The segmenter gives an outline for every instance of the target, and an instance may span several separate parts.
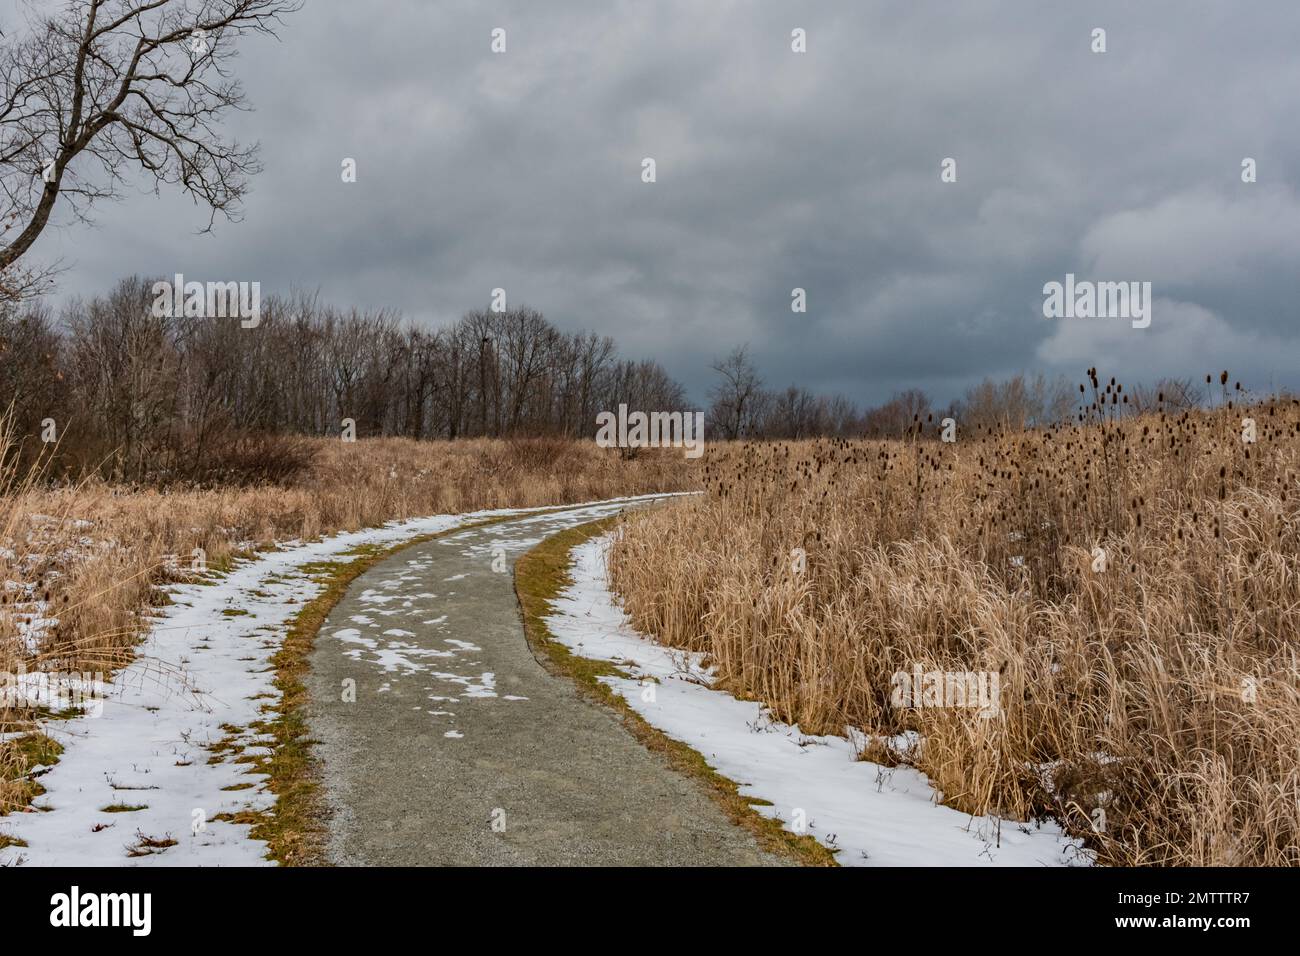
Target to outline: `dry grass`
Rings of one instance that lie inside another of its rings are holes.
[[[524,555],[516,563],[514,575],[516,591],[521,606],[526,637],[535,654],[539,649],[552,672],[572,678],[583,693],[611,708],[620,716],[624,728],[651,752],[661,755],[674,770],[697,781],[734,824],[748,829],[766,852],[785,855],[802,865],[836,867],[834,854],[811,836],[796,834],[785,828],[779,820],[756,812],[755,806],[767,802],[750,795],[741,795],[736,783],[718,774],[701,754],[653,727],[621,696],[600,679],[605,676],[629,676],[615,665],[575,655],[552,635],[546,623],[555,597],[572,583],[570,572],[573,548],[611,529],[623,519],[619,516],[585,524],[551,536]]]
[[[810,442],[711,447],[705,496],[632,517],[611,556],[613,580],[636,624],[669,644],[707,652],[732,691],[763,701],[807,732],[840,732],[849,724],[872,733],[871,759],[913,763],[929,775],[948,803],[971,813],[1054,816],[1094,847],[1103,863],[1140,865],[1295,865],[1300,862],[1300,705],[1296,653],[1300,606],[1300,406],[1290,400],[1244,406],[1227,401],[1205,413],[1122,417],[1119,386],[1095,382],[1087,421],[1050,431],[961,434],[958,441]],[[1001,713],[990,719],[962,706],[899,707],[890,698],[895,673],[925,670],[999,673]],[[1241,441],[1244,416],[1257,421],[1258,443]],[[897,743],[905,730],[921,735],[920,748]],[[1094,571],[1095,548],[1105,549],[1106,569]],[[793,548],[806,551],[806,568],[792,557]]]
[[[20,668],[110,673],[131,659],[150,605],[165,599],[157,585],[191,577],[194,551],[201,548],[209,571],[227,568],[232,558],[277,543],[377,525],[392,519],[495,508],[539,506],[682,488],[687,475],[680,453],[647,454],[630,462],[589,442],[552,439],[472,440],[452,443],[373,438],[354,442],[316,440],[312,464],[303,478],[288,486],[164,490],[120,487],[94,481],[52,488],[39,472],[0,471],[0,675]],[[33,713],[6,711],[0,698],[0,733],[28,729]],[[0,420],[0,463],[14,460]]]

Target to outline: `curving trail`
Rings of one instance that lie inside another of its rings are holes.
[[[674,865],[781,864],[787,861],[763,852],[749,833],[733,825],[700,788],[635,741],[612,711],[583,698],[570,680],[552,674],[534,659],[524,637],[511,571],[516,557],[553,533],[615,513],[627,504],[610,503],[521,518],[452,535],[400,552],[360,576],[323,625],[311,659],[310,723],[324,765],[326,797],[332,810],[329,860],[340,865]]]

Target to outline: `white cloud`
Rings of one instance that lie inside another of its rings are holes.
[[[1255,377],[1244,383],[1258,391],[1290,379],[1294,369],[1300,366],[1300,343],[1291,337],[1240,330],[1200,305],[1157,297],[1153,303],[1151,327],[1136,330],[1124,319],[1042,319],[1057,326],[1052,334],[1038,346],[1037,358],[1052,365],[1081,370],[1091,365],[1124,381],[1151,382],[1162,377],[1198,377],[1225,369],[1239,378],[1243,369],[1255,370]]]
[[[1242,183],[1229,194],[1215,193],[1203,188],[1182,192],[1146,206],[1110,214],[1097,221],[1085,234],[1079,247],[1090,270],[1099,279],[1152,281],[1156,283],[1240,283],[1279,263],[1287,263],[1300,273],[1300,202],[1291,187]]]

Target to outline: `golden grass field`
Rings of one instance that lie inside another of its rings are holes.
[[[209,569],[227,567],[231,556],[282,542],[381,524],[392,519],[495,508],[549,505],[680,488],[687,475],[680,454],[646,453],[627,460],[590,442],[542,439],[423,442],[396,439],[314,440],[313,460],[305,475],[288,486],[164,491],[108,485],[95,480],[54,488],[28,473],[0,475],[6,493],[0,496],[0,673],[15,670],[21,660],[28,669],[110,672],[129,660],[144,624],[142,614],[158,597],[157,585],[190,576],[194,549],[202,549]],[[40,628],[35,648],[20,639],[32,620],[57,622]]]
[[[611,554],[612,579],[638,627],[671,645],[707,652],[729,690],[765,703],[807,733],[868,732],[865,758],[922,769],[955,808],[1016,818],[1050,815],[1087,841],[1104,864],[1293,865],[1300,863],[1300,710],[1296,647],[1300,602],[1300,403],[1224,401],[1209,411],[1120,416],[1117,387],[1097,384],[1087,422],[1038,431],[960,431],[954,444],[934,440],[938,423],[917,421],[915,434],[904,440],[713,443],[700,463],[667,449],[626,458],[587,442],[552,440],[417,442],[402,439],[318,440],[308,472],[286,487],[163,491],[86,483],[57,487],[11,473],[0,510],[0,662],[0,672],[16,666],[110,671],[129,660],[161,583],[186,577],[192,549],[202,548],[212,569],[256,548],[417,515],[590,500],[626,494],[703,488],[704,494],[630,517]],[[917,669],[998,674],[1000,711],[992,718],[962,706],[900,707],[891,698],[893,675]],[[24,647],[20,635],[31,616],[48,621],[35,648]],[[0,731],[20,727],[20,715],[0,713]],[[19,762],[36,758],[0,745],[0,757]],[[1242,440],[1246,417],[1256,422],[1256,442]],[[25,802],[24,794],[0,792],[0,802]]]
[[[586,442],[555,439],[476,439],[447,443],[396,439],[310,440],[314,454],[306,474],[288,486],[163,491],[110,485],[93,480],[53,488],[35,471],[0,473],[0,477],[0,601],[0,674],[20,669],[109,674],[130,661],[152,605],[164,599],[158,585],[191,578],[194,548],[202,549],[208,570],[227,568],[232,557],[283,542],[377,525],[393,519],[496,508],[542,506],[682,488],[688,475],[680,454],[653,451],[628,458]],[[35,792],[25,774],[31,765],[48,761],[52,740],[33,732],[32,712],[5,710],[1,700],[0,735],[0,814],[28,803]],[[0,462],[6,446],[0,426]]]
[[[610,557],[613,580],[637,626],[672,645],[707,652],[732,692],[763,701],[806,733],[841,733],[848,724],[874,735],[865,757],[921,768],[957,809],[1018,818],[1049,813],[1088,841],[1103,863],[1145,865],[1295,865],[1300,862],[1300,701],[1296,653],[1300,616],[1300,405],[1290,400],[1197,412],[1120,418],[1117,387],[1097,384],[1088,422],[1043,431],[958,433],[957,441],[809,441],[710,448],[703,470],[707,494],[630,518]],[[991,719],[964,707],[900,707],[890,698],[893,675],[920,666],[926,671],[999,673],[1001,711]],[[1245,417],[1256,421],[1256,443],[1242,440]],[[938,424],[917,423],[932,437]]]

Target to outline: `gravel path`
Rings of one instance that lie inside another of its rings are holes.
[[[762,851],[748,832],[733,825],[697,784],[670,769],[664,759],[637,744],[612,711],[582,697],[569,679],[552,675],[534,659],[524,637],[512,576],[514,559],[552,533],[617,512],[624,505],[612,504],[528,517],[455,534],[398,552],[357,579],[324,624],[311,659],[311,726],[325,769],[325,792],[333,813],[328,854],[331,862],[342,865],[759,865],[786,862]]]

